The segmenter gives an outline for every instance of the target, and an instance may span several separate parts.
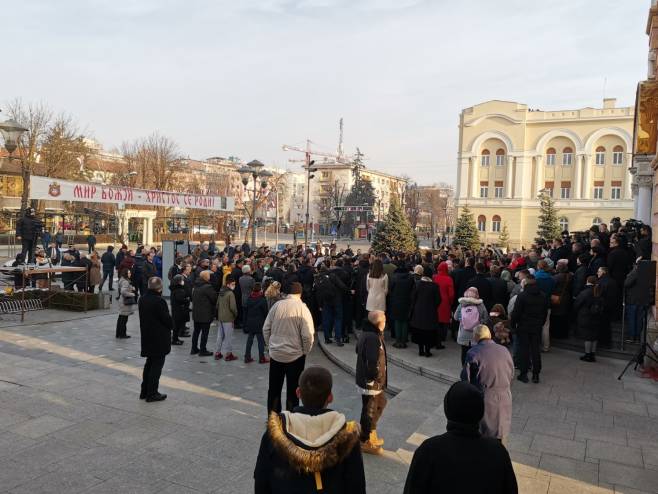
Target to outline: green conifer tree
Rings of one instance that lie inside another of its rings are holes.
[[[559,238],[561,232],[558,217],[558,211],[555,206],[555,202],[552,197],[548,195],[545,191],[542,191],[539,196],[540,206],[540,212],[538,220],[537,240],[545,240],[549,242],[556,238]]]
[[[480,245],[479,233],[473,216],[467,204],[462,209],[461,213],[456,222],[453,244],[468,249],[477,249]]]
[[[503,225],[503,226],[502,230],[499,236],[499,242],[500,246],[504,248],[508,251],[509,251],[509,242],[510,238],[509,231],[506,221]]]
[[[372,241],[371,246],[376,254],[384,252],[391,253],[410,253],[415,251],[417,247],[417,238],[407,218],[403,213],[397,201],[392,201],[385,219],[383,223],[377,231]]]

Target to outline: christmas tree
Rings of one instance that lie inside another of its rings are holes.
[[[456,222],[453,244],[461,246],[467,249],[477,249],[480,245],[479,235],[475,221],[468,205],[465,205],[462,209],[461,213]]]
[[[542,239],[550,242],[554,239],[559,238],[561,232],[558,219],[558,211],[555,207],[555,201],[544,191],[542,191],[539,196],[540,204],[540,212],[538,220],[537,241],[542,240]]]
[[[370,247],[378,254],[383,252],[392,253],[410,253],[415,251],[417,247],[417,241],[416,236],[408,220],[402,211],[397,201],[392,201],[387,215],[383,223],[376,233]]]
[[[508,251],[509,251],[509,241],[510,237],[509,232],[507,225],[507,223],[504,223],[503,226],[501,233],[499,235],[499,244]]]

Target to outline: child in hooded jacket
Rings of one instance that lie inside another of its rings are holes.
[[[461,363],[464,365],[467,352],[471,347],[473,335],[473,330],[477,325],[482,324],[489,325],[489,315],[483,302],[479,297],[478,289],[474,287],[470,287],[464,292],[464,296],[458,299],[458,305],[453,318],[459,322],[459,328],[457,338],[457,343],[462,346],[461,357]],[[477,311],[477,320],[470,321],[469,312],[473,306]]]

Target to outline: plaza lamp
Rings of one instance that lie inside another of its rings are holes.
[[[0,124],[0,133],[4,140],[4,146],[9,154],[10,158],[18,146],[18,142],[23,134],[29,130],[24,127],[13,119],[8,119]]]
[[[242,167],[238,170],[242,178],[242,182],[245,187],[248,185],[250,176],[253,180],[252,215],[251,214],[252,224],[251,246],[255,250],[256,242],[256,227],[257,193],[258,179],[260,179],[260,185],[263,190],[268,187],[268,179],[274,175],[270,172],[264,169],[264,164],[257,160],[253,160]]]

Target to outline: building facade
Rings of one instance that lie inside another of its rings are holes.
[[[536,236],[539,212],[539,196],[543,190],[555,199],[562,228],[572,232],[587,230],[593,224],[608,222],[614,217],[620,217],[623,221],[634,216],[631,184],[632,140],[634,111],[632,107],[616,108],[614,99],[604,99],[603,108],[585,108],[574,110],[544,111],[529,109],[526,104],[493,100],[464,109],[460,116],[457,187],[455,192],[456,215],[467,204],[475,217],[483,244],[496,244],[503,227],[507,225],[510,237],[510,245],[514,248],[530,245]]]

